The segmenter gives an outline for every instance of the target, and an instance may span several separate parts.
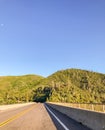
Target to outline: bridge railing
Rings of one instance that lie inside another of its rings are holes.
[[[70,106],[78,108],[86,109],[90,110],[95,111],[105,112],[105,104],[100,104],[96,103],[92,104],[86,103],[87,104],[77,103],[70,103]]]
[[[77,108],[89,110],[94,111],[101,112],[105,112],[105,104],[96,103],[92,104],[88,103],[56,103],[56,104],[65,106]]]

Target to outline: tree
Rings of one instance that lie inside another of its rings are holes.
[[[88,82],[87,77],[82,77],[80,83],[81,83],[81,87],[84,89],[88,89]]]

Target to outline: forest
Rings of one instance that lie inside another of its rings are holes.
[[[60,70],[47,77],[46,78],[38,75],[34,75],[14,76],[1,76],[0,79],[0,104],[9,104],[27,102],[33,101],[38,102],[44,102],[48,101],[55,102],[59,102],[78,103],[105,103],[105,74],[95,72],[91,71],[84,70],[78,69],[67,69],[65,70]]]

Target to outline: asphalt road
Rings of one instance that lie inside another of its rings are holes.
[[[11,110],[3,112],[0,113],[0,130],[56,130],[56,128],[53,123],[43,104],[37,103],[38,104],[29,105],[24,107]]]
[[[49,106],[45,105],[46,108],[49,114],[57,129],[58,130],[91,130],[91,129],[85,126],[80,123],[79,123],[76,121],[72,119],[58,111],[54,109]]]
[[[40,103],[38,103],[36,104],[30,105],[23,107],[6,111],[2,112],[0,112],[0,130],[91,130],[89,129],[81,124],[80,124],[64,115],[53,109]]]

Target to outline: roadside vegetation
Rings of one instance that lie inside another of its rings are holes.
[[[23,102],[27,102],[31,101],[42,102],[48,101],[57,102],[79,103],[105,103],[105,74],[98,73],[84,70],[76,69],[66,69],[68,70],[64,70],[58,71],[51,75],[46,78],[36,75],[16,76],[14,76],[0,77],[0,104],[7,104]]]

